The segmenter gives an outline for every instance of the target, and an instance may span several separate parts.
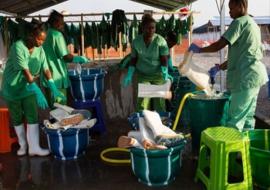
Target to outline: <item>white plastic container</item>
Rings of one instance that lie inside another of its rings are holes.
[[[150,97],[148,98],[158,97],[167,99],[171,99],[172,97],[172,92],[170,90],[172,82],[169,80],[167,80],[166,83],[165,83],[161,85],[155,85],[139,83],[138,86],[138,97]]]
[[[207,95],[211,95],[212,93],[212,91],[209,82],[209,76],[207,70],[205,70],[192,62],[192,60],[193,52],[189,52],[187,51],[184,56],[184,60],[179,65],[178,70],[182,76],[185,76],[191,81],[199,88],[203,90],[204,90]]]

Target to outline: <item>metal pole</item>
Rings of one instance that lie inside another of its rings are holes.
[[[220,0],[220,36],[222,36],[224,34],[225,30],[225,5],[224,7],[225,0]],[[222,91],[226,90],[224,89],[225,87],[225,73],[222,71],[220,75],[220,90]],[[220,62],[221,64],[224,63],[225,59],[225,50],[224,48],[220,50]]]

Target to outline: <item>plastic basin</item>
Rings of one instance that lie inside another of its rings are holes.
[[[163,186],[167,185],[174,180],[176,176],[180,173],[181,164],[182,160],[182,151],[184,148],[185,143],[183,140],[183,144],[164,150],[148,150],[137,148],[132,148],[130,149],[132,169],[133,173],[137,177],[139,182],[143,183],[149,186]]]
[[[47,136],[49,148],[51,152],[54,156],[56,159],[63,160],[71,160],[76,159],[80,156],[84,154],[89,142],[89,129],[78,129],[72,128],[65,130],[55,129],[51,129],[44,127],[43,128]]]
[[[188,106],[190,114],[190,122],[192,141],[192,148],[195,154],[198,151],[200,143],[201,132],[207,128],[210,127],[218,126],[222,126],[226,120],[229,101],[229,96],[227,95],[222,95],[224,96],[218,98],[210,99],[203,98],[205,93],[201,92],[196,92],[194,97],[190,97],[188,100]]]
[[[80,76],[75,70],[69,70],[69,77],[71,84],[71,94],[75,101],[80,100],[80,101],[91,100],[93,101],[99,98],[104,89],[104,78],[106,73],[107,72],[103,69],[83,68]]]

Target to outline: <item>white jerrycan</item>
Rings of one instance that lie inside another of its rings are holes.
[[[181,64],[180,62],[178,69],[179,73],[183,76],[185,76],[199,88],[205,91],[206,94],[210,96],[212,95],[212,90],[209,84],[209,77],[208,72],[209,71],[205,70],[192,62],[192,60],[193,52],[186,51],[184,55],[184,59],[183,60]]]
[[[172,97],[172,92],[170,90],[172,82],[169,80],[168,80],[162,85],[157,85],[145,84],[139,83],[138,86],[138,97],[150,97],[148,98],[158,97],[166,99],[171,99]]]

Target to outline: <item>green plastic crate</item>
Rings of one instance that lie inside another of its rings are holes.
[[[252,170],[252,174],[253,180],[255,185],[260,187],[264,189],[270,189],[270,129],[256,129],[254,130],[248,131],[248,133],[250,140],[250,153]]]

